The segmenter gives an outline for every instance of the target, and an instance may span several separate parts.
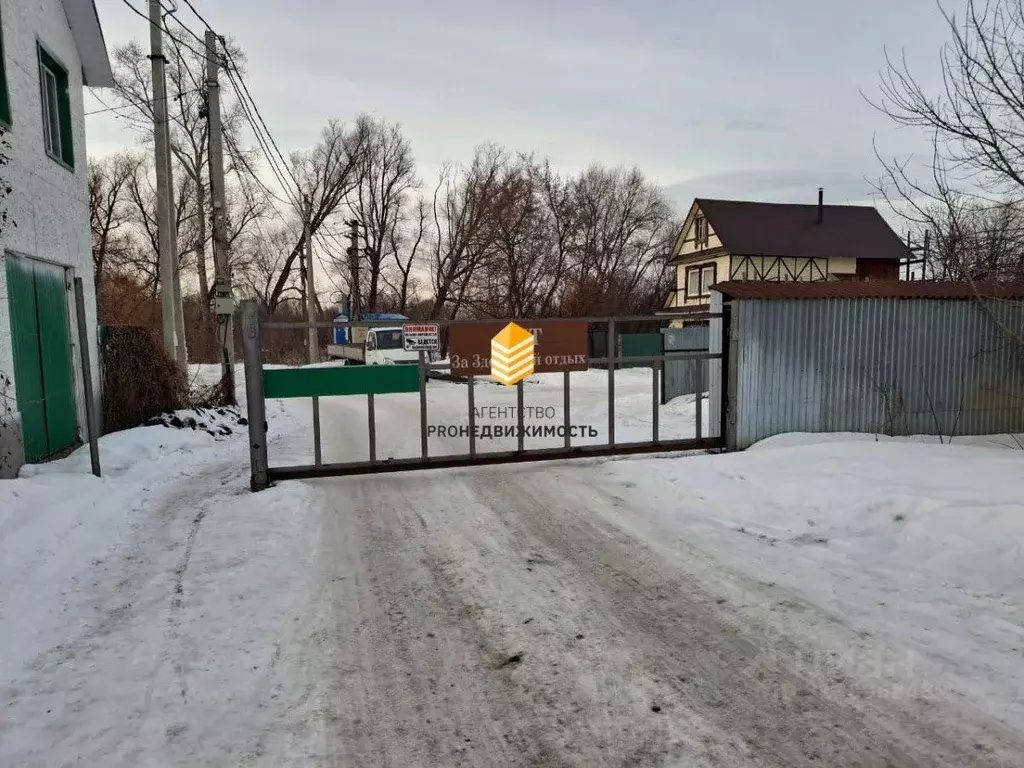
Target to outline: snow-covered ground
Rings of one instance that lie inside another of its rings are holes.
[[[283,483],[256,496],[248,492],[247,445],[240,413],[178,414],[202,422],[202,428],[145,427],[102,438],[103,479],[90,477],[87,448],[0,485],[0,766],[134,766],[765,765],[1022,765],[1024,760],[1024,454],[1015,438],[958,439],[955,443],[845,435],[782,435],[741,454],[595,460]],[[322,399],[325,462],[366,457],[366,398]],[[268,404],[271,464],[307,463],[312,457],[309,402],[287,401]],[[418,397],[377,397],[378,456],[419,455]],[[651,435],[650,373],[635,369],[616,373],[616,440],[641,440]],[[571,421],[607,435],[606,371],[573,374]],[[427,403],[431,425],[467,425],[467,387],[433,380]],[[660,407],[662,437],[692,437],[696,403],[689,397]],[[562,410],[561,376],[537,376],[526,387],[525,404]],[[515,391],[482,383],[475,390],[477,408],[514,405]],[[434,435],[430,453],[462,453],[467,440]],[[515,441],[480,440],[478,450],[507,450]],[[200,367],[196,382],[214,382],[216,367]]]

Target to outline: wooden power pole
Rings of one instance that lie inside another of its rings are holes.
[[[233,323],[234,301],[230,271],[223,149],[223,137],[219,93],[219,73],[220,65],[217,48],[217,35],[208,29],[205,34],[206,56],[206,82],[209,128],[209,168],[212,214],[213,251],[215,266],[214,301],[217,318],[218,338],[221,347],[222,385],[222,399],[228,404],[235,404],[234,368],[234,342]]]

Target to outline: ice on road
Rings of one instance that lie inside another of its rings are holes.
[[[258,495],[248,494],[244,441],[147,428],[120,440],[163,439],[176,446],[163,468],[145,456],[104,482],[52,470],[0,490],[0,632],[0,765],[521,766],[1012,766],[1024,759],[1024,640],[1021,490],[1024,452],[1001,447],[833,437],[781,439],[744,453],[476,468],[284,483]],[[325,456],[358,458],[365,447],[365,402],[339,398],[322,401]],[[305,461],[309,444],[307,405],[295,403],[271,411],[271,462]],[[397,395],[376,399],[383,450],[418,450],[418,403]],[[623,377],[621,431],[650,429],[650,379],[634,371]],[[431,384],[431,409],[438,423],[464,423],[465,387]],[[666,428],[686,437],[694,422],[693,399],[661,408]],[[601,388],[583,383],[577,419],[601,419]],[[437,438],[436,449],[461,453],[465,445]]]

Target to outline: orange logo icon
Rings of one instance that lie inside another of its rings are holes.
[[[530,332],[514,323],[510,323],[491,339],[490,359],[491,375],[495,380],[507,386],[512,386],[534,373],[534,337]]]

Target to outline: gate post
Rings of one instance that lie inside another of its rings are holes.
[[[268,454],[266,442],[267,429],[263,379],[262,337],[259,304],[253,300],[244,300],[242,304],[242,332],[251,471],[251,491],[259,491],[268,487]]]

